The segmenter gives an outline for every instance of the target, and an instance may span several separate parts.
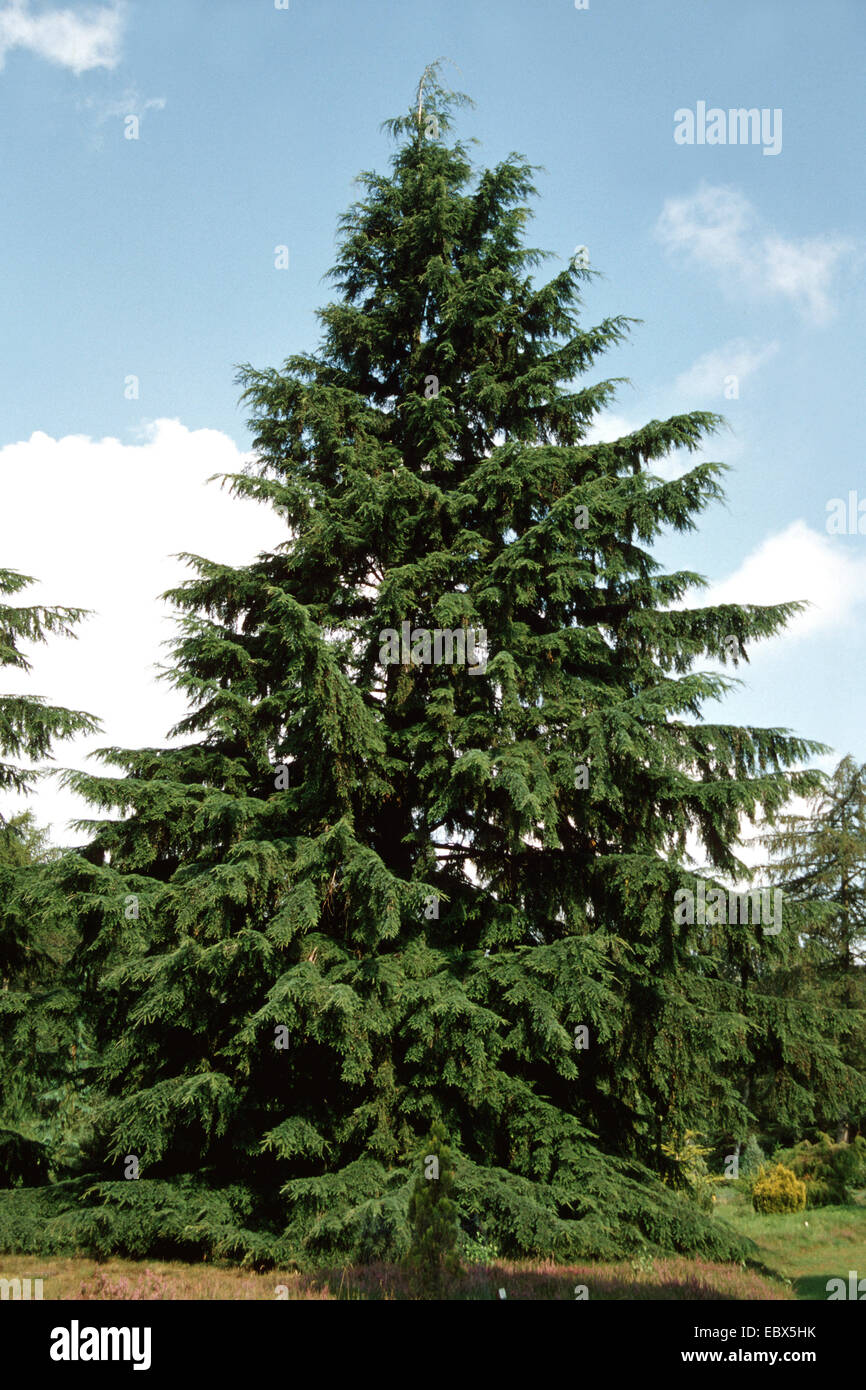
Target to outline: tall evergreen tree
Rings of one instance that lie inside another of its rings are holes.
[[[73,1001],[60,987],[60,972],[71,951],[74,937],[63,897],[55,890],[49,907],[37,889],[41,866],[57,857],[29,811],[7,816],[0,804],[0,1100],[0,1186],[19,1181],[37,1181],[48,1172],[49,1139],[69,1127],[69,1111],[60,1093],[76,1081],[74,1030],[63,1046],[61,1018]],[[0,792],[31,792],[46,769],[21,766],[21,758],[34,762],[51,756],[54,743],[78,732],[94,732],[99,726],[91,715],[47,703],[44,698],[29,694],[0,694],[0,759],[14,759],[0,762]],[[77,608],[0,603],[0,666],[30,671],[30,663],[21,644],[47,641],[51,635],[71,636],[85,612]],[[12,570],[0,570],[0,596],[16,596],[33,580]],[[42,910],[34,911],[34,893]]]
[[[672,482],[650,468],[675,450],[696,451],[720,418],[704,411],[653,422],[614,443],[584,443],[589,422],[613,398],[617,382],[586,380],[599,355],[625,337],[631,321],[617,315],[586,329],[577,316],[587,268],[572,262],[540,286],[531,276],[542,254],[524,244],[533,169],[515,155],[475,176],[463,144],[447,143],[454,103],[429,70],[416,104],[389,126],[398,143],[390,175],[364,174],[365,194],[346,215],[320,352],[289,357],[281,370],[242,369],[257,461],[231,484],[239,495],[269,502],[286,519],[286,543],[239,569],[190,555],[196,576],[169,595],[184,616],[170,678],[191,703],[178,747],[104,751],[121,776],[70,774],[67,781],[104,813],[66,883],[83,934],[80,961],[103,1059],[102,1168],[78,1215],[78,1237],[134,1249],[161,1238],[256,1260],[399,1250],[422,1135],[439,1119],[453,1139],[457,1208],[496,1229],[502,1251],[615,1255],[644,1244],[730,1255],[739,1243],[659,1179],[670,1169],[662,1145],[708,1111],[732,1125],[746,1114],[732,1071],[750,1045],[728,943],[675,917],[674,892],[696,882],[684,863],[686,834],[696,830],[719,873],[736,873],[741,816],[773,813],[815,778],[787,770],[818,747],[783,731],[701,722],[702,704],[725,694],[729,679],[694,668],[778,632],[798,605],[676,607],[703,580],[693,572],[664,573],[648,548],[664,529],[694,530],[699,512],[721,497],[721,465],[703,461]],[[745,925],[743,950],[764,947],[759,930]],[[487,645],[460,647],[479,628]],[[142,1179],[122,1180],[133,1157]]]
[[[845,1064],[844,1086],[820,1097],[809,1126],[836,1130],[838,1139],[853,1139],[866,1122],[866,878],[866,769],[848,755],[841,760],[804,814],[787,814],[764,840],[771,850],[773,877],[792,909],[799,958],[795,989],[801,1001],[808,989],[820,1006],[824,1037],[838,1037],[840,1057]],[[790,1132],[787,1137],[801,1138],[803,1128]]]

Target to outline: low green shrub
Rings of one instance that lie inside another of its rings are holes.
[[[788,1150],[779,1151],[775,1156],[776,1160],[790,1168],[799,1179],[805,1183],[808,1206],[815,1207],[833,1204],[844,1205],[851,1201],[853,1191],[866,1184],[866,1140],[859,1136],[850,1143],[836,1143],[826,1134],[821,1133],[815,1143],[804,1140]]]

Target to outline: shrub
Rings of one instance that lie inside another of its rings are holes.
[[[406,1262],[422,1294],[436,1296],[441,1290],[444,1277],[458,1273],[460,1263],[456,1253],[458,1234],[457,1209],[451,1195],[454,1185],[454,1163],[444,1127],[438,1119],[432,1125],[427,1143],[423,1173],[418,1175],[409,1201],[409,1219],[412,1230],[412,1239]]]
[[[764,1214],[775,1214],[796,1212],[804,1209],[806,1205],[806,1185],[797,1178],[794,1172],[783,1164],[778,1163],[770,1168],[764,1167],[760,1171],[752,1189],[752,1202],[755,1210]]]
[[[478,1227],[474,1234],[461,1229],[458,1244],[458,1250],[461,1261],[468,1265],[490,1265],[500,1259],[500,1250],[497,1242],[484,1228]]]
[[[788,1150],[779,1152],[775,1158],[786,1165],[806,1184],[807,1204],[811,1207],[833,1204],[844,1205],[852,1200],[852,1191],[866,1183],[866,1140],[858,1136],[852,1143],[834,1143],[827,1134],[822,1133],[814,1144],[804,1140]]]
[[[844,1204],[845,1198],[839,1196],[838,1188],[820,1179],[814,1178],[805,1182],[807,1198],[807,1207],[814,1208],[823,1206]]]

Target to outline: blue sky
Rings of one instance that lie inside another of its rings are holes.
[[[209,474],[239,466],[250,444],[234,381],[235,364],[275,365],[318,342],[315,309],[328,298],[337,223],[360,169],[386,167],[391,147],[380,122],[406,109],[425,63],[447,55],[446,79],[477,102],[460,116],[460,137],[476,137],[475,159],[488,165],[515,149],[541,167],[532,242],[565,260],[581,245],[602,275],[586,292],[586,323],[620,312],[642,319],[629,342],[600,362],[597,375],[630,377],[600,434],[693,408],[720,409],[731,422],[705,455],[730,463],[727,506],[707,512],[698,533],[660,546],[664,562],[704,572],[719,600],[811,599],[814,609],[784,637],[755,651],[743,688],[722,709],[730,720],[787,726],[866,760],[858,696],[865,679],[866,535],[827,533],[830,499],[866,498],[862,424],[864,215],[862,78],[866,14],[862,0],[592,0],[581,10],[570,0],[288,0],[130,0],[119,6],[0,1],[3,314],[0,318],[0,563],[40,577],[32,597],[94,609],[77,642],[37,652],[29,688],[102,717],[105,735],[60,749],[59,762],[78,765],[94,744],[159,742],[182,709],[152,673],[169,626],[154,597],[182,575],[171,554],[185,548],[239,564],[280,537],[268,513],[203,486]],[[675,113],[699,108],[781,111],[781,144],[677,144]],[[58,833],[79,808],[70,796],[45,788],[36,810]],[[289,247],[289,269],[275,269],[275,246]]]

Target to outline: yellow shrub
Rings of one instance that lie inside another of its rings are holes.
[[[806,1207],[806,1186],[791,1169],[780,1163],[771,1168],[762,1165],[753,1186],[752,1199],[754,1210],[765,1214],[798,1212]]]

